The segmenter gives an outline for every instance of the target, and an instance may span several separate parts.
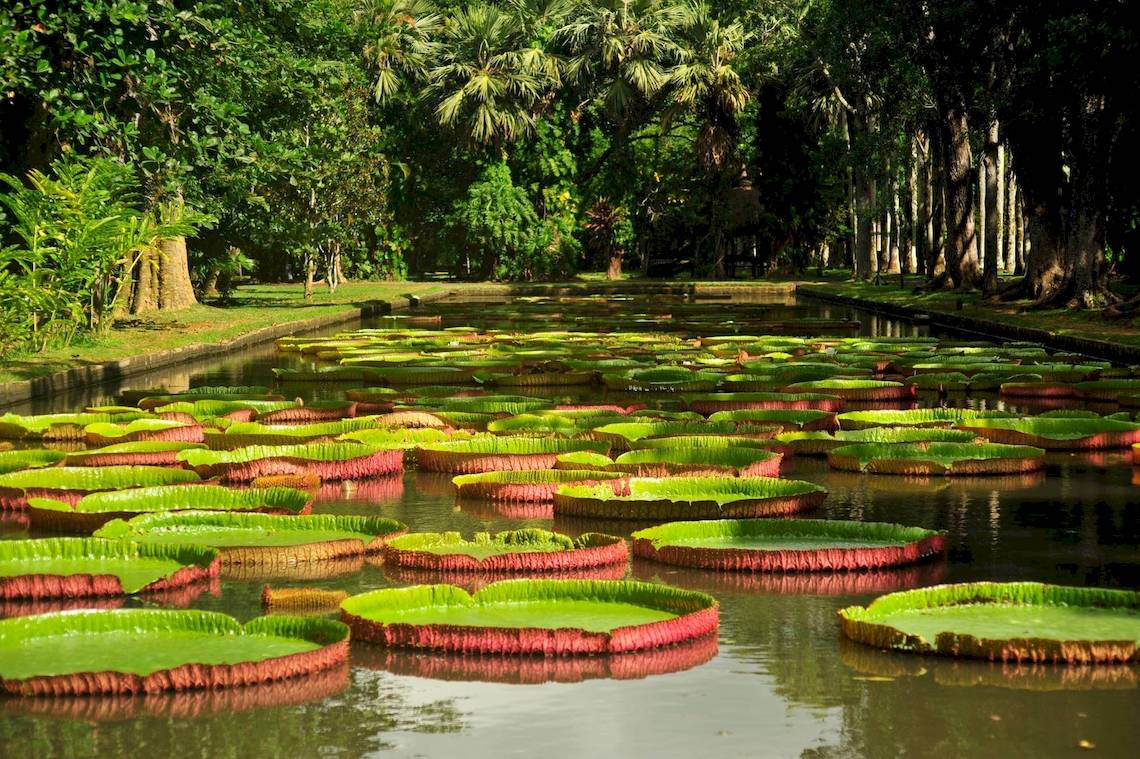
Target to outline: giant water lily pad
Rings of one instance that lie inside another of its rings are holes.
[[[100,693],[136,693],[238,686],[293,677],[343,664],[347,656],[348,629],[333,620],[279,616],[257,618],[243,625],[229,615],[197,610],[132,609],[112,611],[79,611],[0,620],[0,690],[13,695],[76,695]]]
[[[28,450],[20,450],[0,451],[0,475],[30,469],[37,469],[56,465],[65,459],[65,454],[58,451],[43,449],[32,449]]]
[[[1042,469],[1045,465],[1044,449],[1027,446],[985,443],[919,442],[915,443],[868,443],[840,446],[828,452],[828,464],[835,469],[872,473],[920,476],[934,474],[957,475],[992,475],[1025,473]]]
[[[795,383],[786,386],[785,391],[790,393],[817,392],[838,396],[846,400],[863,401],[907,400],[915,397],[915,386],[898,382],[864,379],[829,378]]]
[[[244,422],[232,424],[225,429],[223,433],[208,434],[205,438],[211,449],[229,450],[250,446],[278,446],[331,441],[342,435],[361,430],[373,430],[384,425],[385,414],[298,424],[270,424],[259,422]]]
[[[378,449],[358,442],[337,442],[339,443],[272,446],[251,446],[229,451],[193,450],[180,453],[178,458],[206,477],[217,477],[230,482],[250,482],[260,477],[282,475],[314,474],[325,480],[342,480],[373,477],[403,471],[403,452],[398,449]]]
[[[555,493],[554,508],[555,514],[580,517],[643,520],[684,520],[780,516],[817,507],[826,498],[827,492],[816,484],[802,481],[760,477],[669,477],[665,478],[631,478],[626,486],[602,484],[591,486],[563,486]]]
[[[494,471],[547,469],[554,468],[558,454],[580,451],[592,451],[604,454],[609,451],[609,443],[604,441],[521,437],[512,436],[476,438],[469,440],[420,445],[416,449],[416,463],[423,470],[461,474]]]
[[[820,393],[741,392],[739,393],[711,393],[688,395],[684,396],[688,409],[697,413],[709,415],[723,411],[759,409],[819,410],[836,413],[843,405],[843,400],[836,395]]]
[[[569,483],[593,483],[598,481],[619,480],[626,476],[622,473],[584,469],[554,469],[546,470],[496,471],[457,476],[452,479],[460,497],[495,501],[518,502],[550,502],[559,486]]]
[[[906,426],[910,427],[937,426],[947,427],[968,422],[975,419],[998,417],[1010,418],[1015,416],[1007,412],[993,411],[978,411],[973,409],[953,408],[927,408],[923,409],[895,410],[891,409],[847,412],[838,414],[836,418],[842,429],[851,430],[880,427]]]
[[[890,594],[878,598],[866,607],[852,606],[840,611],[841,626],[846,637],[874,646],[915,652],[1006,661],[1089,663],[1131,662],[1140,660],[1140,592],[1059,586],[1025,582],[1009,583],[980,582],[935,587]]]
[[[935,531],[884,523],[792,519],[787,520],[745,519],[669,523],[633,533],[635,555],[670,564],[728,571],[766,571],[785,572],[862,570],[914,563],[941,553],[944,549],[944,537]]]
[[[395,449],[410,450],[421,444],[440,442],[458,439],[468,439],[473,436],[472,432],[425,427],[417,428],[368,429],[346,433],[340,436],[337,440],[361,443],[377,449]]]
[[[113,423],[102,422],[90,424],[84,427],[84,438],[88,445],[98,446],[124,442],[143,441],[200,442],[204,439],[203,428],[198,424],[189,424],[180,421],[165,419],[142,418],[123,423]]]
[[[147,413],[140,411],[109,414],[110,413],[73,413],[30,415],[5,414],[0,417],[0,438],[15,439],[42,439],[83,440],[83,429],[87,424],[98,423],[123,422],[146,417]]]
[[[1140,441],[1140,423],[1104,418],[1024,417],[1004,419],[975,419],[962,421],[958,426],[999,443],[1036,446],[1048,450],[1082,450],[1126,447]]]
[[[434,533],[416,533],[392,539],[383,548],[385,566],[397,566],[448,572],[560,572],[611,564],[624,564],[628,558],[628,550],[623,538],[590,532],[576,538],[536,528],[496,533],[477,533],[467,540],[458,532]]]
[[[593,428],[626,419],[625,415],[611,410],[589,411],[582,413],[561,412],[520,414],[509,418],[493,420],[487,426],[487,431],[496,434],[531,435],[557,434],[567,436],[571,436]]]
[[[108,523],[95,533],[96,537],[157,545],[188,545],[207,546],[221,551],[223,565],[279,564],[283,565],[321,561],[378,552],[386,539],[406,532],[406,525],[395,520],[381,517],[327,515],[284,516],[262,513],[228,513],[185,511],[174,513],[142,514],[127,521],[117,520]]]
[[[260,414],[266,414],[277,411],[299,407],[300,403],[296,401],[230,400],[218,400],[207,399],[176,402],[156,407],[153,411],[160,415],[184,415],[202,421],[217,417],[226,417],[241,421],[247,421]]]
[[[510,580],[490,584],[473,594],[453,585],[428,585],[378,590],[350,597],[341,604],[341,616],[352,628],[354,638],[398,647],[429,648],[499,654],[542,654],[546,656],[614,653],[663,646],[713,634],[718,626],[717,602],[708,595],[659,585],[622,581],[553,580]]]
[[[0,508],[23,508],[27,506],[27,499],[37,497],[51,498],[73,502],[89,493],[161,485],[199,483],[201,478],[194,472],[186,470],[146,466],[110,466],[106,467],[55,467],[18,471],[0,475]]]
[[[835,429],[835,415],[829,412],[809,409],[800,410],[788,409],[745,409],[743,410],[714,412],[709,418],[709,422],[730,421],[780,425],[785,431],[798,430],[810,431]]]
[[[956,443],[971,443],[977,438],[972,432],[938,427],[874,427],[852,430],[839,430],[834,433],[818,432],[788,432],[777,436],[777,442],[786,446],[797,455],[823,455],[837,447],[861,443],[924,443],[933,442]]]
[[[625,372],[603,375],[603,382],[609,389],[639,392],[674,392],[712,390],[716,388],[723,376],[715,372],[695,371],[680,367],[659,367],[650,369],[638,369]]]
[[[1111,378],[1079,383],[1074,386],[1083,398],[1100,401],[1117,401],[1123,396],[1132,395],[1140,393],[1140,378]]]
[[[124,466],[172,466],[178,464],[177,456],[181,451],[205,448],[202,443],[154,441],[137,441],[120,443],[82,451],[70,452],[66,455],[65,465],[79,467]]]
[[[744,446],[726,446],[722,447],[659,447],[638,449],[624,453],[616,458],[611,468],[615,471],[628,473],[640,477],[665,477],[675,475],[694,475],[746,477],[778,477],[782,458],[780,453],[764,449]]]
[[[218,552],[208,548],[181,545],[149,546],[126,542],[85,538],[49,538],[30,540],[0,541],[0,599],[79,598],[93,596],[113,596],[151,591],[165,591],[218,576]]]
[[[596,427],[591,432],[591,437],[609,442],[615,448],[627,448],[641,440],[675,436],[697,436],[736,437],[758,439],[767,439],[775,436],[782,428],[778,425],[755,425],[744,422],[727,421],[715,422],[702,421],[698,422],[675,421],[657,422],[635,421],[623,421]]]
[[[213,485],[165,486],[95,493],[84,496],[73,504],[46,498],[29,498],[29,513],[33,525],[47,529],[70,532],[91,532],[112,519],[128,519],[138,514],[147,513],[198,510],[225,511],[249,511],[293,515],[308,513],[313,499],[306,491],[282,487],[255,488],[242,490]]]

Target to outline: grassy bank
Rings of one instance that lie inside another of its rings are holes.
[[[1031,301],[1014,301],[998,304],[984,303],[979,294],[941,291],[930,293],[915,293],[913,286],[900,287],[896,277],[892,283],[885,279],[881,285],[845,280],[841,281],[828,277],[818,281],[806,281],[801,284],[809,292],[813,290],[840,296],[864,299],[891,306],[921,309],[930,312],[984,319],[1020,327],[1044,330],[1058,336],[1072,336],[1132,346],[1140,346],[1140,329],[1133,320],[1107,320],[1098,312],[1061,309],[1030,310]]]
[[[122,321],[105,334],[80,337],[69,347],[48,352],[11,357],[0,366],[0,382],[31,379],[75,367],[117,360],[144,353],[181,348],[189,345],[222,341],[268,326],[345,312],[368,303],[383,301],[395,304],[407,304],[406,295],[424,296],[464,288],[461,284],[424,282],[351,282],[340,286],[334,294],[318,287],[311,302],[303,300],[303,286],[298,284],[251,285],[240,287],[229,302],[223,305],[200,304],[178,312]]]

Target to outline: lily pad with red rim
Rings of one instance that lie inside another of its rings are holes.
[[[486,586],[474,594],[452,585],[426,585],[378,590],[350,597],[341,604],[341,618],[351,627],[354,639],[380,643],[388,646],[502,654],[538,654],[549,656],[616,653],[662,647],[713,634],[718,626],[718,603],[710,596],[660,585],[626,581],[552,580],[506,580]]]
[[[944,536],[935,531],[884,523],[796,519],[784,520],[747,519],[668,523],[632,533],[635,555],[668,564],[731,571],[766,572],[804,572],[865,570],[915,563],[940,554],[944,549]]]
[[[341,623],[324,619],[279,616],[259,617],[243,625],[229,615],[199,610],[132,609],[128,610],[67,612],[0,620],[0,691],[16,696],[77,695],[101,693],[136,693],[232,687],[284,679],[343,665],[348,653],[348,629]]]
[[[911,590],[879,597],[865,607],[852,606],[839,611],[842,633],[853,640],[877,647],[913,652],[993,660],[1092,664],[1140,661],[1140,592],[1050,585],[1028,582],[995,583],[979,582]]]

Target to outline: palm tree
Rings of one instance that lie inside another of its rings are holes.
[[[368,0],[357,16],[371,40],[364,49],[364,55],[376,71],[374,94],[377,101],[382,102],[392,97],[406,86],[408,80],[423,79],[440,47],[435,39],[442,29],[442,18],[429,0]]]
[[[676,63],[668,70],[667,83],[670,103],[663,115],[664,126],[683,113],[694,113],[702,121],[696,147],[699,160],[709,170],[722,170],[735,151],[738,132],[737,117],[749,100],[749,92],[734,66],[749,37],[739,22],[723,24],[713,16],[708,5],[700,0],[692,1],[672,8],[672,36],[675,42]]]
[[[597,96],[617,119],[624,119],[633,108],[656,95],[667,82],[666,63],[675,48],[669,34],[670,19],[675,12],[659,0],[576,0],[569,20],[559,31],[557,37],[571,56],[567,66],[567,77],[584,85]]]
[[[489,5],[473,5],[456,11],[445,28],[437,61],[428,74],[429,84],[424,94],[435,103],[435,112],[440,124],[461,130],[471,142],[478,144],[499,144],[525,135],[533,129],[535,116],[534,107],[554,81],[541,50],[529,42],[517,16]]]

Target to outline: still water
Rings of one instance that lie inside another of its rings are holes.
[[[1135,589],[1140,586],[1140,508],[1132,468],[1123,454],[1052,455],[1047,473],[1029,477],[916,481],[831,472],[823,460],[791,460],[782,476],[819,482],[831,492],[818,517],[902,523],[947,531],[949,556],[942,562],[897,571],[825,576],[744,577],[673,568],[634,559],[632,577],[710,592],[722,602],[719,640],[646,655],[554,662],[392,652],[357,644],[348,668],[299,681],[237,691],[128,698],[0,700],[0,756],[303,757],[319,756],[548,757],[967,757],[1136,756],[1135,723],[1140,716],[1140,669],[997,665],[882,652],[841,641],[835,611],[890,591],[937,583],[979,580],[1026,580]],[[522,302],[440,303],[426,310],[444,324],[531,332],[542,329],[665,330],[689,334],[805,334],[920,335],[924,328],[828,305],[783,298],[763,302],[611,297],[603,299],[532,299]],[[590,530],[625,534],[641,525],[539,519],[478,503],[456,503],[448,478],[410,471],[400,478],[324,487],[315,513],[378,514],[402,520],[415,530],[496,530],[538,525],[575,534]],[[268,348],[132,379],[129,384],[40,399],[17,411],[73,410],[112,399],[120,389],[165,386],[173,390],[204,384],[270,384],[272,366],[299,366],[300,360]],[[250,577],[188,600],[193,607],[224,611],[245,620],[259,614],[263,584],[288,585],[286,578]],[[349,565],[337,576],[313,582],[353,592],[425,580],[418,576],[386,574],[382,567]],[[305,397],[338,398],[346,386],[294,386],[284,390]],[[995,397],[968,402],[1000,408]],[[23,537],[15,527],[2,535]]]

